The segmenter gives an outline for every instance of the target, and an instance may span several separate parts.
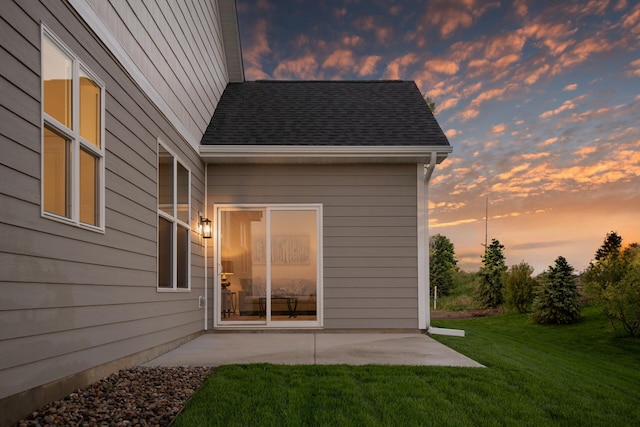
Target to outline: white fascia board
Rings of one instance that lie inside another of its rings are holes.
[[[197,151],[200,145],[200,140],[195,137],[182,122],[169,105],[137,66],[133,60],[128,54],[124,48],[89,3],[85,0],[69,0],[69,2],[88,25],[98,36],[142,90],[151,100],[157,107],[179,134]]]
[[[422,162],[431,157],[431,153],[435,152],[443,158],[453,150],[450,146],[334,146],[284,145],[201,145],[199,153],[204,161],[213,163],[217,162],[244,161],[250,160],[255,161],[293,158],[298,159],[335,159],[346,158],[364,160],[400,160]]]

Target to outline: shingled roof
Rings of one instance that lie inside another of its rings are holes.
[[[436,146],[449,147],[449,142],[425,102],[414,81],[255,81],[253,82],[229,83],[224,92],[202,140],[203,146],[345,146]]]

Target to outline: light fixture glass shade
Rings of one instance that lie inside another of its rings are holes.
[[[211,238],[212,236],[212,232],[211,221],[207,218],[201,218],[201,227],[202,237],[205,238]]]

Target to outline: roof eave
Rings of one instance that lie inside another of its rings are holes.
[[[432,146],[325,146],[291,145],[200,145],[200,155],[204,162],[216,164],[231,163],[235,164],[242,163],[274,163],[279,164],[324,163],[429,163],[432,151],[437,153],[437,163],[442,162],[452,150],[451,146],[442,145]]]

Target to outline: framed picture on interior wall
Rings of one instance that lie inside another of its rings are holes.
[[[271,265],[288,265],[286,264],[296,265],[309,264],[311,255],[310,250],[310,236],[273,236],[271,248]],[[266,242],[264,237],[256,237],[253,242],[253,262],[256,264],[265,264],[267,251]]]

